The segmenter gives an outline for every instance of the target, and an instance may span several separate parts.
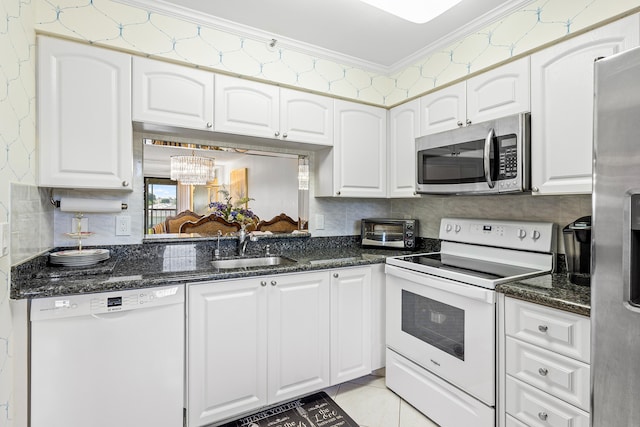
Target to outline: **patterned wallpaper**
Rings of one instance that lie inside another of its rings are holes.
[[[36,171],[35,92],[35,30],[42,32],[94,43],[143,55],[149,55],[170,60],[384,106],[390,106],[561,37],[640,6],[639,0],[537,0],[517,12],[433,53],[400,71],[387,75],[286,49],[269,50],[264,41],[241,37],[204,26],[108,0],[1,0],[0,6],[0,222],[10,222],[12,238],[12,262],[31,256],[52,245],[51,214],[46,192],[34,188]],[[356,219],[390,211],[395,214],[437,216],[474,203],[448,199],[441,201],[435,213],[415,200],[408,201],[314,199],[311,212],[327,212],[327,228],[324,235],[353,234]],[[18,370],[21,354],[16,348],[14,317],[8,295],[10,260],[4,256],[0,261],[0,427],[23,427],[14,397],[18,387],[13,384],[14,370]],[[567,199],[560,197],[547,200],[548,208],[556,213]],[[31,229],[25,214],[45,223]],[[588,210],[588,196],[571,200]],[[566,214],[554,214],[553,219],[576,214],[572,209]],[[513,198],[513,209],[523,209]],[[494,212],[487,201],[488,214]]]
[[[35,184],[35,38],[33,26],[33,4],[28,0],[3,0],[0,4],[0,223],[11,221],[10,192],[12,183]],[[8,296],[10,263],[9,256],[0,258],[0,427],[16,426],[14,410],[14,395],[16,389],[13,382],[15,359],[24,355],[15,349],[15,334],[12,309]]]
[[[538,0],[500,20],[436,52],[396,73],[386,75],[283,48],[269,49],[267,42],[223,32],[214,28],[108,0],[35,0],[37,30],[137,53],[171,60],[329,94],[384,106],[390,106],[497,63],[639,6],[639,0]]]

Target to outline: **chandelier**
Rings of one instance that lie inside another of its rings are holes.
[[[202,157],[193,155],[189,156],[171,156],[171,179],[177,181],[182,184],[189,185],[204,185],[215,178],[215,158]]]

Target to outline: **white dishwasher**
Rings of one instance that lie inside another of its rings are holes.
[[[184,319],[184,284],[155,288],[36,299],[32,300],[30,312],[31,330],[30,383],[31,427],[179,427],[183,425]]]

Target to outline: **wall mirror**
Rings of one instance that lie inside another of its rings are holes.
[[[143,173],[145,185],[145,238],[157,238],[161,234],[167,237],[215,237],[219,229],[222,235],[229,235],[241,228],[252,231],[287,233],[307,230],[308,212],[308,157],[300,155],[221,146],[176,142],[165,139],[143,138]],[[205,167],[209,172],[206,181],[191,183],[189,174],[201,171]],[[172,180],[172,156],[174,160],[173,178],[180,167],[184,174]],[[176,159],[182,157],[186,163],[182,166],[175,166]]]

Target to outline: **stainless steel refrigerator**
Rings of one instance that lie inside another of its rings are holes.
[[[595,65],[594,184],[593,207],[591,300],[591,346],[592,427],[623,427],[640,426],[640,48],[635,48],[597,61]]]

